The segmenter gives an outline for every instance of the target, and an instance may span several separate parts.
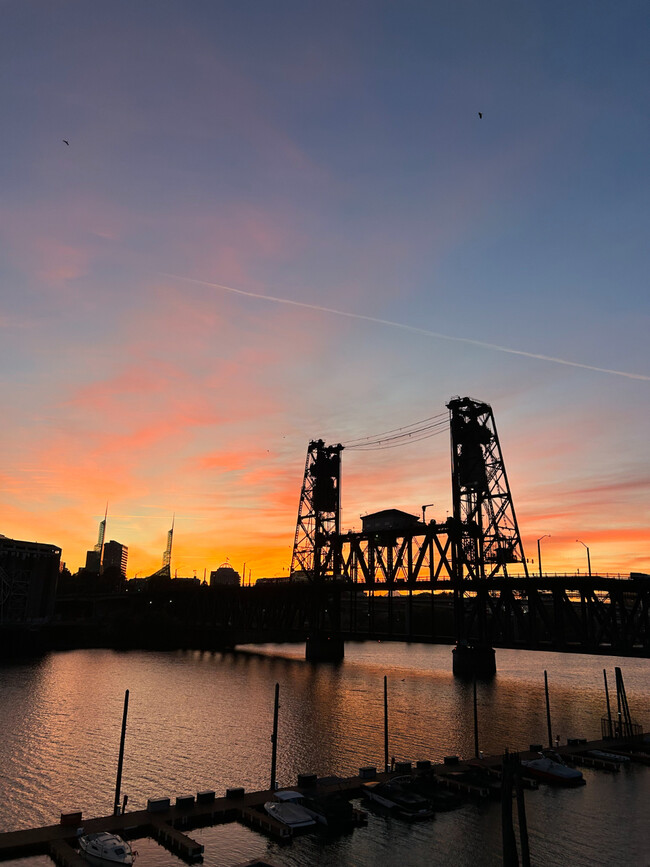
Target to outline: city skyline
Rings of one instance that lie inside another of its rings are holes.
[[[650,571],[649,353],[648,233],[647,10],[638,2],[525,5],[503,0],[489,6],[469,0],[446,6],[419,2],[196,2],[187,7],[167,0],[101,3],[10,0],[3,5],[0,100],[5,123],[0,212],[0,319],[3,408],[0,534],[58,545],[72,571],[83,565],[108,501],[108,533],[129,548],[129,577],[159,570],[172,515],[176,514],[172,574],[208,573],[227,559],[257,579],[289,570],[307,444],[312,438],[343,444],[440,414],[453,395],[470,396],[492,405],[526,555],[536,563],[539,538],[544,572],[586,572],[588,545],[593,572]],[[442,519],[452,511],[448,432],[400,449],[342,453],[342,526],[360,528],[360,515],[389,507]]]

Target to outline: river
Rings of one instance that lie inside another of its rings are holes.
[[[269,787],[274,687],[280,683],[280,700],[277,777],[281,786],[295,785],[298,773],[353,775],[364,765],[384,765],[383,676],[389,677],[390,754],[400,760],[441,759],[446,755],[472,756],[474,751],[472,685],[453,678],[449,646],[371,642],[346,645],[346,660],[340,665],[306,663],[303,646],[264,646],[231,653],[76,651],[51,653],[39,659],[0,665],[0,768],[0,831],[58,822],[59,812],[80,809],[87,818],[112,812],[124,693],[130,691],[122,792],[129,794],[128,809],[144,809],[148,797],[174,797],[210,788],[220,795],[233,785],[255,790]],[[543,671],[548,670],[553,736],[600,738],[600,719],[606,709],[602,670],[606,667],[614,705],[614,666],[621,666],[633,719],[650,726],[650,661],[564,654],[497,650],[497,677],[478,684],[479,746],[486,754],[547,742]],[[192,831],[192,836],[205,845],[205,867],[226,867],[261,856],[279,865],[350,867],[501,864],[500,804],[491,802],[437,815],[430,823],[410,824],[370,813],[368,826],[337,839],[311,833],[284,847],[237,823]],[[584,769],[587,785],[571,791],[547,787],[525,793],[532,862],[536,865],[650,865],[650,767],[632,764],[617,774]],[[165,867],[182,863],[152,840],[138,840],[138,867]],[[22,867],[52,867],[46,857],[14,862]]]

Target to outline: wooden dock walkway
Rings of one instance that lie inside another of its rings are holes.
[[[79,852],[72,848],[70,844],[64,840],[56,840],[49,843],[49,855],[58,867],[88,867],[88,863]]]
[[[264,812],[263,805],[275,795],[271,790],[246,793],[243,789],[228,789],[225,797],[216,797],[215,791],[204,791],[191,795],[177,797],[174,805],[166,798],[148,801],[148,809],[83,820],[80,814],[62,814],[62,823],[36,828],[0,833],[0,861],[34,855],[48,854],[59,867],[87,867],[87,863],[74,847],[79,834],[105,831],[119,834],[128,839],[151,837],[188,863],[201,859],[203,847],[184,832],[193,828],[234,821],[240,822],[286,842],[291,840],[292,830]],[[360,768],[359,776],[314,778],[314,785],[287,787],[308,794],[327,795],[337,793],[349,798],[362,793],[364,783],[371,781],[384,781],[395,777],[427,771],[433,773],[440,784],[470,796],[489,797],[501,775],[502,755],[461,760],[456,757],[447,757],[444,763],[418,762],[415,767],[410,763],[397,763],[394,772],[379,772],[374,768]],[[600,741],[570,743],[554,748],[563,758],[591,765],[587,752],[597,750],[629,756],[634,761],[650,764],[650,739],[626,741]],[[538,750],[519,751],[521,760],[536,758]],[[595,766],[611,770],[615,762],[601,761]],[[78,823],[71,821],[72,817],[81,819]]]

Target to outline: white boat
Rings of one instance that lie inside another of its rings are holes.
[[[294,791],[281,791],[275,793],[275,800],[266,802],[264,808],[268,814],[289,827],[294,829],[310,827],[316,824],[316,819],[299,803],[302,798],[301,793]]]
[[[545,782],[563,785],[580,785],[585,783],[582,773],[564,763],[559,755],[555,753],[551,755],[542,755],[538,758],[530,760],[522,760],[521,764],[525,772]]]
[[[413,790],[407,785],[400,784],[395,781],[366,783],[363,788],[369,799],[397,813],[404,818],[411,819],[421,819],[430,818],[434,812],[430,801]]]
[[[78,841],[82,855],[91,863],[103,867],[107,865],[133,865],[135,854],[129,844],[118,835],[107,832],[98,832],[80,836]]]

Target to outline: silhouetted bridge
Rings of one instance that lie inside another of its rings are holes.
[[[60,600],[60,623],[53,625],[55,646],[97,645],[170,648],[229,649],[242,644],[304,642],[316,632],[335,636],[343,641],[382,640],[454,644],[459,638],[493,647],[650,657],[650,579],[620,579],[580,576],[559,576],[551,578],[498,578],[491,581],[395,582],[391,587],[333,582],[323,586],[292,582],[246,587],[185,587],[175,590],[173,580],[165,587],[145,592]]]
[[[465,397],[448,402],[449,417],[444,413],[376,438],[335,446],[317,440],[309,442],[302,484],[289,581],[278,580],[243,588],[199,587],[176,589],[167,568],[151,578],[146,593],[125,598],[117,616],[91,617],[96,637],[103,630],[121,635],[124,646],[176,646],[216,648],[259,642],[307,641],[308,658],[341,658],[345,640],[373,639],[451,643],[460,642],[488,655],[498,647],[650,657],[650,577],[618,579],[593,575],[577,576],[532,577],[529,573],[492,410],[488,404]],[[391,447],[435,435],[448,429],[451,436],[453,514],[443,522],[425,519],[427,504],[417,516],[393,508],[362,517],[362,531],[341,531],[341,454],[344,449]]]
[[[391,589],[333,584],[322,587],[291,584],[216,592],[204,598],[191,614],[194,628],[207,639],[218,636],[226,646],[263,641],[304,641],[316,628],[345,640],[388,640],[454,643],[460,638],[494,647],[650,657],[650,581],[579,576],[547,579],[499,578],[488,583],[479,581],[399,583]]]

